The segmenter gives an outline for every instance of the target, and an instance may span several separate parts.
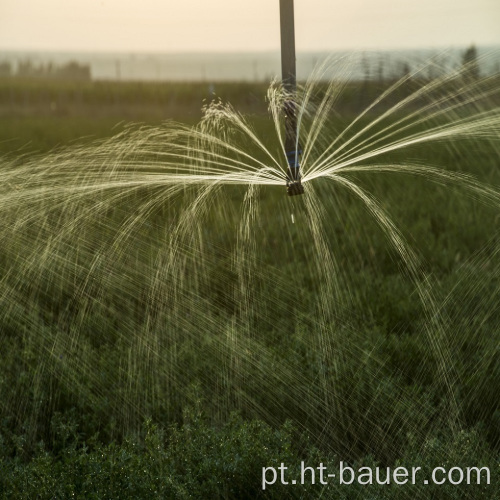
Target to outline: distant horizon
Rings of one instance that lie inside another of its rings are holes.
[[[90,54],[94,55],[105,54],[130,55],[134,54],[157,55],[232,55],[259,54],[279,54],[281,49],[231,50],[154,50],[140,49],[132,50],[118,49],[114,50],[108,49],[66,49],[20,48],[6,48],[0,47],[0,55],[5,52],[14,53],[21,53],[25,52],[34,53],[79,54]],[[424,51],[440,51],[464,49],[473,46],[479,49],[500,49],[500,42],[496,43],[486,43],[480,44],[473,42],[466,44],[445,45],[439,46],[421,46],[394,48],[389,47],[371,48],[361,48],[309,49],[296,49],[297,54],[310,54],[315,53],[322,54],[352,52],[352,53],[369,52],[401,52]]]
[[[280,52],[276,50],[237,52],[176,52],[62,51],[14,50],[0,52],[0,62],[7,63],[11,74],[21,71],[43,72],[48,68],[62,67],[72,62],[88,67],[91,80],[148,81],[253,81],[272,80],[281,74]],[[326,78],[342,78],[347,74],[353,78],[364,79],[371,75],[397,76],[408,70],[428,67],[427,71],[452,71],[458,67],[468,46],[457,47],[386,50],[297,51],[297,78],[306,79],[317,70]],[[500,72],[500,45],[476,46],[483,74],[495,74]]]

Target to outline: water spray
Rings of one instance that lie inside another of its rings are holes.
[[[280,0],[281,51],[282,73],[282,81],[287,94],[283,108],[285,127],[285,151],[288,165],[286,186],[288,195],[293,196],[305,193],[301,182],[300,167],[300,159],[301,149],[298,141],[296,107],[295,101],[296,85],[296,67],[295,44],[294,15],[294,4],[293,0]]]

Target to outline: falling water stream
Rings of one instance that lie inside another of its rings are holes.
[[[451,429],[460,429],[462,416],[455,385],[467,369],[456,364],[454,339],[459,330],[479,342],[480,325],[489,320],[495,295],[475,270],[489,266],[490,277],[499,271],[497,249],[487,252],[485,242],[455,287],[444,297],[415,240],[392,212],[391,200],[413,182],[432,191],[446,186],[446,197],[482,202],[490,211],[498,211],[500,195],[496,184],[474,177],[474,164],[468,169],[450,164],[468,148],[479,153],[486,148],[498,169],[500,132],[500,106],[497,77],[469,80],[458,72],[432,80],[421,79],[418,71],[395,82],[345,126],[335,110],[349,95],[348,80],[326,83],[314,75],[295,95],[302,155],[301,166],[305,195],[289,199],[285,195],[286,161],[281,111],[288,96],[279,84],[272,84],[268,90],[269,122],[265,132],[229,104],[218,101],[206,106],[202,120],[194,128],[171,122],[158,127],[132,126],[113,138],[36,157],[1,159],[0,214],[0,317],[2,342],[19,342],[22,359],[10,360],[20,374],[16,385],[2,389],[1,409],[21,419],[30,416],[34,434],[47,416],[69,402],[80,408],[92,408],[97,418],[114,421],[119,433],[138,428],[146,416],[169,420],[178,419],[183,406],[201,397],[212,419],[224,419],[232,409],[277,424],[290,417],[319,442],[343,453],[354,455],[361,446],[397,457],[398,441],[386,437],[403,429],[424,439],[436,418],[424,397],[404,384],[405,365],[394,378],[391,390],[378,382],[386,364],[375,348],[385,337],[369,338],[359,325],[369,321],[377,302],[365,303],[371,286],[383,279],[383,267],[420,312],[408,328],[426,352],[425,359],[436,376],[428,383],[442,392],[441,417]],[[391,199],[373,185],[377,176],[387,176]],[[448,311],[460,303],[463,316],[459,323]],[[478,375],[491,360],[478,359],[474,368]],[[426,379],[425,366],[419,366],[415,378]],[[464,299],[479,294],[483,299],[478,305]],[[367,369],[366,380],[355,367]],[[348,60],[337,61],[349,72]]]

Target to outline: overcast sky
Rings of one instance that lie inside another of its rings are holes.
[[[279,0],[0,0],[0,49],[22,50],[115,51],[135,52],[232,51],[278,50],[279,46]],[[500,44],[500,0],[295,0],[296,46],[299,51],[315,50],[441,47]]]

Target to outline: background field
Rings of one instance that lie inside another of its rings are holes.
[[[87,234],[71,234],[65,259],[48,268],[24,265],[30,258],[30,229],[1,240],[2,299],[0,364],[0,493],[6,498],[116,497],[229,498],[259,497],[261,467],[270,465],[349,461],[358,465],[490,466],[492,486],[474,486],[343,488],[336,486],[289,489],[277,485],[268,495],[339,498],[384,498],[497,498],[499,494],[500,413],[497,396],[500,392],[498,210],[459,186],[446,186],[400,174],[358,174],[352,178],[376,197],[421,257],[422,272],[427,276],[446,328],[435,330],[403,263],[361,203],[322,180],[311,184],[322,206],[322,232],[341,267],[340,290],[334,300],[325,281],[312,230],[301,201],[286,199],[285,188],[261,187],[257,222],[253,221],[245,255],[256,259],[240,272],[252,271],[249,290],[239,290],[242,280],[235,262],[239,227],[245,215],[245,186],[224,187],[199,220],[191,219],[194,234],[207,244],[202,252],[186,238],[183,272],[193,272],[178,287],[180,300],[153,308],[147,301],[158,250],[169,243],[168,227],[185,213],[193,199],[186,193],[149,214],[129,238],[124,251],[109,250],[130,214],[136,212],[154,191],[143,190],[96,215],[86,226]],[[133,121],[160,127],[166,118],[194,125],[202,116],[201,106],[215,94],[248,116],[258,132],[272,141],[273,126],[267,115],[264,84],[186,84],[32,81],[12,78],[0,80],[0,149],[8,162],[30,161],[53,150],[65,154],[68,143],[81,155],[93,154],[92,141],[111,137]],[[473,175],[489,186],[500,185],[498,143],[472,140],[410,148],[383,158],[390,163],[403,158]],[[346,87],[327,128],[332,138],[392,82],[352,82]],[[446,376],[433,341],[445,346],[449,356]],[[387,107],[411,92],[417,82],[409,83],[390,98]],[[317,320],[323,299],[332,305],[328,322]],[[81,294],[80,284],[90,275],[101,283]],[[103,253],[103,268],[89,270],[95,251]],[[46,222],[49,232],[61,215],[56,209]],[[4,207],[10,218],[16,207]],[[498,96],[493,96],[490,106],[498,106]]]

